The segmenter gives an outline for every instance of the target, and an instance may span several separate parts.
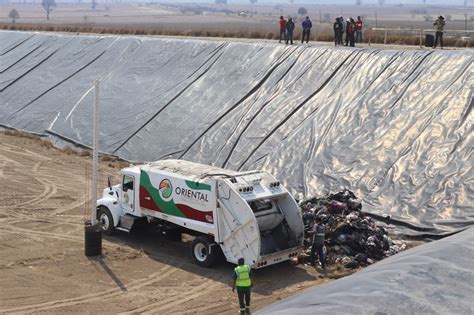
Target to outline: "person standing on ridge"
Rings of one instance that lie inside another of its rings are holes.
[[[310,31],[312,27],[312,23],[308,15],[305,20],[302,23],[303,32],[302,34],[301,43],[303,43],[306,36],[306,43],[310,42],[309,41],[310,33]]]
[[[312,230],[311,234],[313,234],[313,240],[311,249],[310,262],[310,266],[315,264],[316,255],[317,253],[322,268],[325,270],[326,266],[326,262],[325,258],[324,247],[326,229],[322,222],[321,218],[317,215],[315,218],[315,223]]]
[[[334,33],[335,39],[335,45],[342,45],[342,40],[343,26],[340,20],[340,18],[336,18],[334,23],[333,26]]]
[[[251,288],[253,284],[251,279],[252,273],[250,266],[245,264],[244,258],[238,258],[238,266],[234,270],[232,275],[233,279],[232,291],[233,293],[237,287],[237,291],[240,307],[240,315],[250,314],[250,304]]]
[[[293,32],[295,28],[295,25],[291,17],[290,17],[287,22],[286,25],[287,36],[286,39],[286,44],[290,43],[293,44]]]
[[[279,43],[281,43],[282,39],[286,41],[286,36],[287,38],[286,31],[286,23],[287,23],[283,16],[280,16],[279,24],[280,28],[280,32]]]
[[[437,45],[439,38],[441,50],[442,48],[443,50],[443,37],[444,27],[446,24],[445,20],[443,16],[439,16],[437,20],[435,21],[433,25],[436,27],[436,35],[433,48],[435,49]]]
[[[356,24],[353,18],[351,17],[349,21],[347,32],[349,36],[349,42],[351,47],[355,47],[355,38]],[[347,43],[346,44],[347,46]]]
[[[343,41],[344,35],[344,34],[346,31],[346,24],[342,15],[341,17],[340,15],[339,19],[342,26],[341,31],[341,35],[340,33],[341,39],[341,45],[344,45],[344,39]]]
[[[350,20],[349,18],[345,21],[347,22],[343,22],[345,26],[346,37],[345,38],[345,46],[348,46],[349,45],[350,37]]]
[[[363,23],[360,16],[359,17],[358,15],[357,20],[355,23],[356,35],[355,42],[360,43],[362,43],[362,33]]]

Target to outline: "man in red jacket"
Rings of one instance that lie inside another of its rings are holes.
[[[279,24],[280,26],[280,38],[279,43],[281,43],[282,39],[285,41],[286,41],[286,21],[283,16],[280,16]]]
[[[347,27],[347,32],[349,36],[349,43],[351,47],[355,47],[355,39],[356,25],[354,20],[351,16]]]
[[[360,43],[362,43],[362,33],[363,23],[360,16],[358,16],[357,19],[356,23],[355,21],[356,31],[356,35],[355,42]]]

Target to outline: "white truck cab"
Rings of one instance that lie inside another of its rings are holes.
[[[157,224],[170,239],[180,239],[183,232],[195,236],[191,251],[194,260],[199,266],[210,267],[221,252],[229,262],[236,264],[238,259],[242,257],[252,268],[259,268],[297,257],[303,248],[304,229],[300,210],[295,200],[283,186],[273,176],[263,171],[238,172],[181,160],[164,160],[121,169],[122,180],[121,184],[104,189],[102,198],[98,200],[98,217],[105,233],[111,233],[116,229],[129,232],[137,220],[143,219],[152,224]]]

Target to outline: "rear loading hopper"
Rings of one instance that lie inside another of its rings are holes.
[[[286,189],[271,175],[262,171],[255,171],[233,176],[232,178],[218,181],[218,200],[222,210],[218,211],[220,220],[219,225],[219,238],[221,242],[221,247],[228,261],[236,263],[239,257],[244,257],[247,263],[255,268],[263,267],[269,265],[288,260],[299,255],[303,247],[304,231],[300,210],[296,202]]]

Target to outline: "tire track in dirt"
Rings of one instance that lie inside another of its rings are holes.
[[[73,242],[78,242],[83,243],[84,239],[80,237],[76,237],[68,235],[48,232],[40,231],[29,229],[22,228],[15,226],[6,226],[2,227],[2,232],[14,233],[22,235],[28,235],[41,236],[55,239],[72,241]]]
[[[80,304],[93,302],[116,297],[122,295],[128,295],[128,297],[135,295],[133,291],[138,291],[142,288],[164,279],[178,271],[180,266],[174,267],[167,265],[156,272],[148,276],[148,277],[132,281],[126,286],[128,292],[124,292],[117,288],[110,289],[99,293],[95,293],[82,296],[54,301],[33,304],[17,307],[0,309],[0,313],[24,314],[25,312],[29,313],[43,311],[48,311],[64,307],[74,306]]]
[[[157,313],[166,314],[166,311],[175,306],[204,295],[207,295],[209,291],[207,290],[212,282],[211,280],[207,280],[199,285],[188,291],[177,292],[177,293],[169,297],[150,304],[145,305],[145,306],[121,313],[119,314],[125,314],[129,315],[134,314],[155,314]],[[184,297],[183,294],[187,294]]]
[[[16,203],[16,207],[20,207],[29,206],[35,205],[41,202],[47,201],[49,199],[57,193],[57,185],[52,182],[44,177],[40,176],[42,175],[38,170],[41,164],[41,162],[36,162],[32,170],[32,173],[36,175],[35,178],[42,178],[42,180],[40,180],[36,179],[36,181],[40,183],[43,187],[44,188],[42,193],[36,197],[27,201],[17,204]]]
[[[186,314],[215,314],[222,313],[224,309],[225,310],[229,311],[229,304],[232,302],[226,301],[213,301],[212,304],[200,305],[197,306],[193,308],[189,308],[186,310]],[[209,296],[210,293],[209,290],[207,290]],[[218,288],[216,289],[220,290],[222,289]]]
[[[5,167],[9,164],[17,165],[21,165],[22,164],[18,162],[9,158],[4,155],[0,154],[0,178],[5,178],[6,176],[4,173],[4,171]]]
[[[60,182],[61,177],[55,174],[60,170],[49,167],[43,167],[44,162],[53,160],[52,159],[26,149],[19,154],[29,159],[40,159],[41,161],[35,163],[31,172],[31,179],[43,185],[43,192],[39,195],[27,201],[15,203],[15,207],[29,207],[47,201],[57,194],[58,190],[58,182]],[[51,218],[56,215],[83,206],[85,202],[85,195],[83,194],[78,198],[78,200],[52,212],[47,214],[41,213],[41,218],[49,217]],[[11,215],[18,218],[21,217],[28,219],[32,217],[39,217],[30,212],[27,216],[23,215],[18,211],[20,209],[16,209]],[[69,171],[68,176],[73,176],[72,181],[75,182],[84,182],[84,177],[70,172]],[[0,155],[4,161],[15,163],[15,166],[22,164],[10,159],[4,155]],[[9,146],[5,151],[16,154],[18,150]],[[6,164],[0,165],[0,174],[5,177],[3,170]],[[50,219],[49,221],[61,222],[61,220]],[[66,222],[70,224],[74,222]]]

